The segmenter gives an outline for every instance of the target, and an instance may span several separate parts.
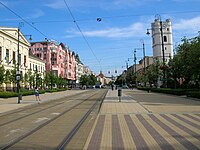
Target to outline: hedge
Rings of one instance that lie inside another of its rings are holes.
[[[189,97],[199,98],[200,100],[200,93],[199,89],[177,89],[161,88],[152,88],[138,87],[139,90],[150,91],[160,93],[171,94],[181,96],[181,95],[185,95]]]
[[[6,98],[13,97],[17,97],[18,95],[18,93],[14,92],[0,92],[0,98]]]
[[[14,97],[18,97],[18,93],[16,92],[8,92],[4,91],[6,92],[0,92],[0,98],[7,98]],[[33,90],[29,90],[31,91],[23,91],[19,93],[23,96],[34,95],[35,93],[35,91]],[[41,94],[43,94],[47,91],[43,90],[40,90],[39,93]]]
[[[200,91],[188,91],[187,93],[187,97],[191,97],[200,99]]]
[[[181,96],[182,95],[186,95],[187,91],[184,89],[174,89],[162,88],[158,88],[156,89],[151,89],[152,92],[162,93],[169,94],[177,95]]]

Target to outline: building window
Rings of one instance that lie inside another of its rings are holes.
[[[35,65],[35,70],[38,71],[37,65]]]
[[[26,56],[24,56],[24,66],[26,66]]]
[[[68,73],[69,77],[71,77],[71,73],[70,72]]]
[[[155,39],[153,37],[153,44],[155,44]]]
[[[167,36],[164,36],[164,42],[167,42]]]
[[[167,31],[169,31],[169,28],[167,28]]]
[[[30,71],[32,67],[31,66],[31,62],[30,65]]]
[[[33,65],[33,72],[34,70],[34,63]]]
[[[13,64],[16,64],[16,52],[13,51]]]
[[[45,61],[46,57],[46,53],[44,53],[44,56],[43,58]]]
[[[6,49],[6,57],[5,58],[7,64],[9,61],[9,51],[10,50]]]

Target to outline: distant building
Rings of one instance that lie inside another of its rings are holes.
[[[161,31],[160,20],[156,19],[155,20],[151,25],[152,36],[152,40],[153,56],[155,58],[156,58],[162,62],[163,62],[162,44]],[[173,47],[172,32],[172,28],[171,21],[170,19],[166,19],[166,21],[162,22],[163,37],[164,45],[164,50],[165,62],[169,62],[169,59],[173,58]]]
[[[45,60],[46,62],[46,71],[48,72],[52,71],[56,76],[64,78],[70,81],[70,84],[74,84],[76,79],[76,66],[74,53],[69,50],[63,43],[58,44],[56,41],[43,41],[41,42],[32,42],[31,45],[30,49],[33,54],[42,60]]]
[[[97,75],[97,81],[98,81],[102,84],[100,85],[105,85],[109,84],[110,81],[112,81],[112,79],[108,77],[105,77],[103,73],[102,72],[101,70],[99,75]]]
[[[135,64],[127,69],[129,70],[127,71],[130,71],[134,73],[139,71],[139,69],[141,73],[141,70],[144,70],[144,58],[140,60],[138,65],[137,63],[135,66]],[[151,56],[145,56],[145,66],[146,68],[152,64],[154,63],[154,58]]]

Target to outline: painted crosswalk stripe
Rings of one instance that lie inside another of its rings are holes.
[[[162,117],[169,122],[173,124],[177,127],[179,128],[185,132],[186,132],[198,140],[200,140],[200,137],[199,139],[200,135],[200,134],[197,134],[197,133],[193,131],[181,124],[175,121],[171,118],[164,114],[161,114]]]
[[[136,126],[133,122],[130,116],[131,115],[124,115],[126,121],[130,132],[134,141],[136,145],[137,150],[138,149],[142,149],[149,150],[149,149],[146,142],[145,141],[139,131]]]
[[[124,148],[124,144],[123,141],[120,127],[119,122],[117,115],[112,115],[112,148],[113,150],[118,149],[122,149]]]
[[[103,130],[105,118],[105,115],[100,115],[99,117],[94,131],[92,137],[88,146],[88,150],[96,150],[100,149],[101,142]]]
[[[159,145],[161,148],[161,149],[166,150],[174,150],[174,148],[160,135],[158,131],[155,130],[157,129],[155,129],[145,120],[141,114],[139,114],[135,116],[137,116],[137,117],[144,126],[146,129],[156,141]]]
[[[200,129],[200,125],[194,123],[176,114],[173,114],[171,115],[179,119],[192,126],[198,129]]]
[[[200,122],[200,119],[195,117],[188,114],[183,114],[184,116],[188,116],[187,117],[192,119],[198,122]]]
[[[176,131],[172,129],[164,123],[161,121],[156,117],[152,114],[149,114],[150,118],[154,121],[162,128],[166,131],[181,144],[187,149],[195,150],[199,150],[199,148],[197,147],[189,141],[184,137],[176,132]]]

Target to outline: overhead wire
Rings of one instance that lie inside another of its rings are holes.
[[[95,21],[99,18],[104,19],[108,19],[121,18],[125,18],[139,16],[151,16],[156,14],[152,14],[148,13],[150,14],[131,14],[116,16],[106,16],[91,18],[85,18],[77,19],[75,20],[79,22],[86,21],[92,21],[96,20]],[[71,22],[71,20],[48,20],[44,21],[39,21],[29,22],[30,24],[39,23],[60,23]],[[158,13],[162,15],[169,14],[177,14],[192,13],[199,13],[200,11],[179,11],[181,12],[177,11],[173,11],[175,12],[164,12]],[[7,21],[0,21],[1,23],[4,22],[9,22]]]
[[[11,9],[4,4],[0,1],[1,6],[2,5],[7,9],[18,17],[26,23],[31,27],[37,31],[46,38],[47,38],[47,36],[34,26],[32,24],[28,22],[23,18]]]
[[[77,28],[81,34],[88,47],[92,53],[94,57],[95,57],[99,64],[101,68],[102,71],[102,69],[101,64],[99,60],[95,54],[93,50],[88,41],[84,35],[81,29],[76,20],[69,7],[66,1],[67,0],[64,0],[65,6],[66,4],[67,9],[69,12],[73,20],[73,21],[75,24]]]

